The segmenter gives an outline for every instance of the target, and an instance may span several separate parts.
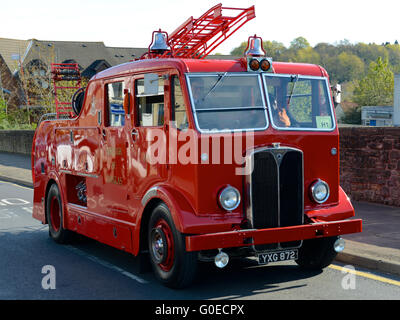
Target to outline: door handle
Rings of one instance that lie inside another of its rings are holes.
[[[135,141],[136,141],[136,140],[139,135],[139,131],[138,133],[137,129],[132,129],[131,136],[132,134],[132,140]]]

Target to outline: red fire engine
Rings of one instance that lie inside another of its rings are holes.
[[[170,35],[160,30],[153,33],[153,41],[147,53],[135,61],[110,68],[94,76],[84,90],[79,90],[72,102],[75,118],[43,120],[36,130],[32,152],[32,170],[34,186],[33,217],[49,225],[49,234],[57,243],[65,243],[78,233],[136,255],[148,255],[157,279],[167,286],[178,288],[189,285],[195,277],[198,260],[213,261],[221,269],[234,257],[256,257],[259,264],[294,259],[301,267],[321,269],[328,266],[345,245],[339,235],[361,232],[361,220],[352,218],[355,210],[339,184],[339,137],[327,72],[318,65],[275,62],[265,56],[260,37],[251,37],[244,57],[236,60],[220,60],[204,59],[212,50],[245,23],[255,17],[254,7],[244,9],[226,8],[217,4],[198,19],[190,18]]]

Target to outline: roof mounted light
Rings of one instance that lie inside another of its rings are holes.
[[[271,67],[271,61],[268,59],[262,59],[260,62],[260,67],[262,71],[269,71]]]
[[[249,61],[248,65],[251,70],[254,71],[258,71],[260,67],[260,61],[257,59],[253,58],[252,57]]]

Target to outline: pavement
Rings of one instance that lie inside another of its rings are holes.
[[[336,256],[336,261],[345,264],[396,275],[400,276],[400,207],[394,207],[373,203],[352,201],[356,214],[355,218],[361,218],[363,221],[363,231],[360,233],[341,236],[346,240],[346,245],[344,251]],[[32,188],[31,159],[30,155],[14,154],[10,153],[0,152],[0,180],[7,181]]]

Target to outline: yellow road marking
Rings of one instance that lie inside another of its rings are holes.
[[[335,265],[331,265],[328,267],[336,270],[343,271],[350,273],[363,277],[382,282],[398,286],[400,286],[400,281],[398,281],[379,276],[371,274],[364,272],[359,271]]]

